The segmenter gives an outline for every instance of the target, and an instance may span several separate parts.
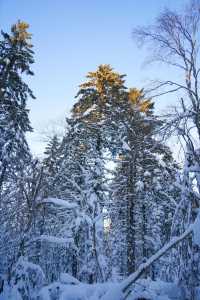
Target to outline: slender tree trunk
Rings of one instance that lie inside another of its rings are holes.
[[[134,272],[136,267],[135,254],[135,250],[136,246],[135,241],[135,218],[134,214],[135,202],[136,201],[135,196],[135,184],[134,180],[135,176],[135,164],[136,160],[135,159],[135,154],[132,159],[129,163],[128,170],[129,170],[128,177],[128,189],[127,210],[127,275],[129,275]]]

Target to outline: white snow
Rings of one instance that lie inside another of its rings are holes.
[[[87,284],[79,283],[78,285],[62,284],[59,282],[55,282],[43,288],[42,288],[39,294],[40,298],[38,299],[43,300],[47,300],[52,299],[52,296],[57,296],[59,300],[114,300],[122,300],[122,292],[121,292],[119,284],[110,283],[94,284]]]
[[[144,183],[143,182],[139,180],[139,181],[136,182],[136,187],[137,191],[142,191],[144,188]]]
[[[71,275],[67,273],[61,273],[60,276],[60,282],[64,284],[78,284],[80,283],[76,278]]]
[[[145,171],[144,174],[145,177],[151,176],[151,173],[149,171]]]
[[[108,292],[100,299],[105,300],[123,300],[124,298],[124,296],[121,290],[119,285],[116,285],[112,287],[108,290]]]
[[[127,141],[126,143],[123,139],[122,149],[124,150],[131,151],[131,149],[127,143]]]
[[[124,300],[126,294],[123,294],[120,283],[110,283],[112,282],[93,284],[87,284],[81,283],[76,280],[79,283],[75,285],[68,283],[68,279],[75,278],[68,274],[64,274],[64,278],[66,275],[67,283],[65,284],[59,282],[55,282],[47,286],[42,288],[39,294],[41,300],[47,300],[52,299],[53,296],[57,296],[59,300],[120,300]],[[131,291],[126,299],[129,300],[135,300],[142,297],[146,299],[153,300],[181,300],[181,290],[176,284],[172,283],[168,283],[161,281],[153,281],[150,279],[140,279],[131,287]]]

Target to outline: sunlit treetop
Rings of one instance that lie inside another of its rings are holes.
[[[95,88],[100,95],[104,97],[107,88],[110,87],[114,87],[118,88],[123,87],[124,83],[123,79],[124,75],[120,75],[119,73],[113,71],[113,70],[110,65],[106,64],[103,64],[98,67],[97,71],[93,72],[89,72],[87,76],[86,76],[89,80],[86,82],[80,85],[80,87],[85,89],[90,88]]]
[[[131,88],[129,91],[128,98],[129,96],[129,100],[134,107],[138,108],[140,112],[146,113],[153,109],[154,103],[149,99],[145,99],[144,96],[143,91],[135,88]]]
[[[19,20],[16,24],[14,24],[11,28],[12,35],[11,40],[13,44],[20,44],[18,43],[25,45],[29,47],[33,47],[32,46],[30,42],[32,35],[27,31],[29,27],[29,24],[25,22]]]

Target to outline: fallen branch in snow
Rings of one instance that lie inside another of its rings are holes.
[[[122,292],[125,293],[130,286],[139,278],[148,267],[162,256],[169,250],[175,246],[177,244],[183,240],[192,233],[193,229],[193,225],[191,225],[185,232],[178,237],[173,238],[170,242],[165,245],[157,252],[147,260],[148,261],[140,265],[136,272],[135,272],[132,274],[120,284]]]
[[[124,294],[128,290],[130,286],[138,280],[145,270],[168,251],[191,234],[195,228],[196,224],[195,223],[189,226],[189,227],[184,233],[177,237],[175,237],[165,245],[157,252],[152,256],[144,263],[140,265],[138,269],[126,279],[119,284],[118,295],[121,295],[117,298],[114,299],[118,300],[118,299],[122,300],[122,294]],[[110,292],[112,291],[108,291],[101,299],[102,300],[109,300],[110,298]],[[129,292],[125,297],[126,300],[129,295]]]

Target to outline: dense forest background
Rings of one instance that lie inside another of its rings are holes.
[[[126,88],[126,75],[117,72],[110,65],[102,64],[94,71],[88,73],[77,91],[76,101],[67,117],[63,136],[55,134],[49,138],[42,159],[34,157],[29,148],[25,135],[33,130],[30,123],[27,103],[30,98],[36,98],[26,82],[27,76],[33,76],[34,53],[28,24],[21,21],[12,26],[10,34],[2,31],[0,43],[0,255],[0,299],[64,300],[99,299],[105,300],[140,299],[179,299],[196,300],[200,299],[200,149],[199,46],[200,16],[200,1],[190,1],[189,5],[181,12],[176,13],[167,9],[160,15],[152,26],[133,29],[133,38],[151,49],[151,62],[158,62],[169,66],[182,75],[177,82],[169,78],[165,81],[153,81],[149,89]],[[177,96],[178,104],[169,110],[165,115],[157,116],[154,110],[154,100],[163,96],[168,97],[173,93]],[[174,136],[181,150],[183,161],[178,163],[175,159],[177,149],[169,149],[169,140]]]

